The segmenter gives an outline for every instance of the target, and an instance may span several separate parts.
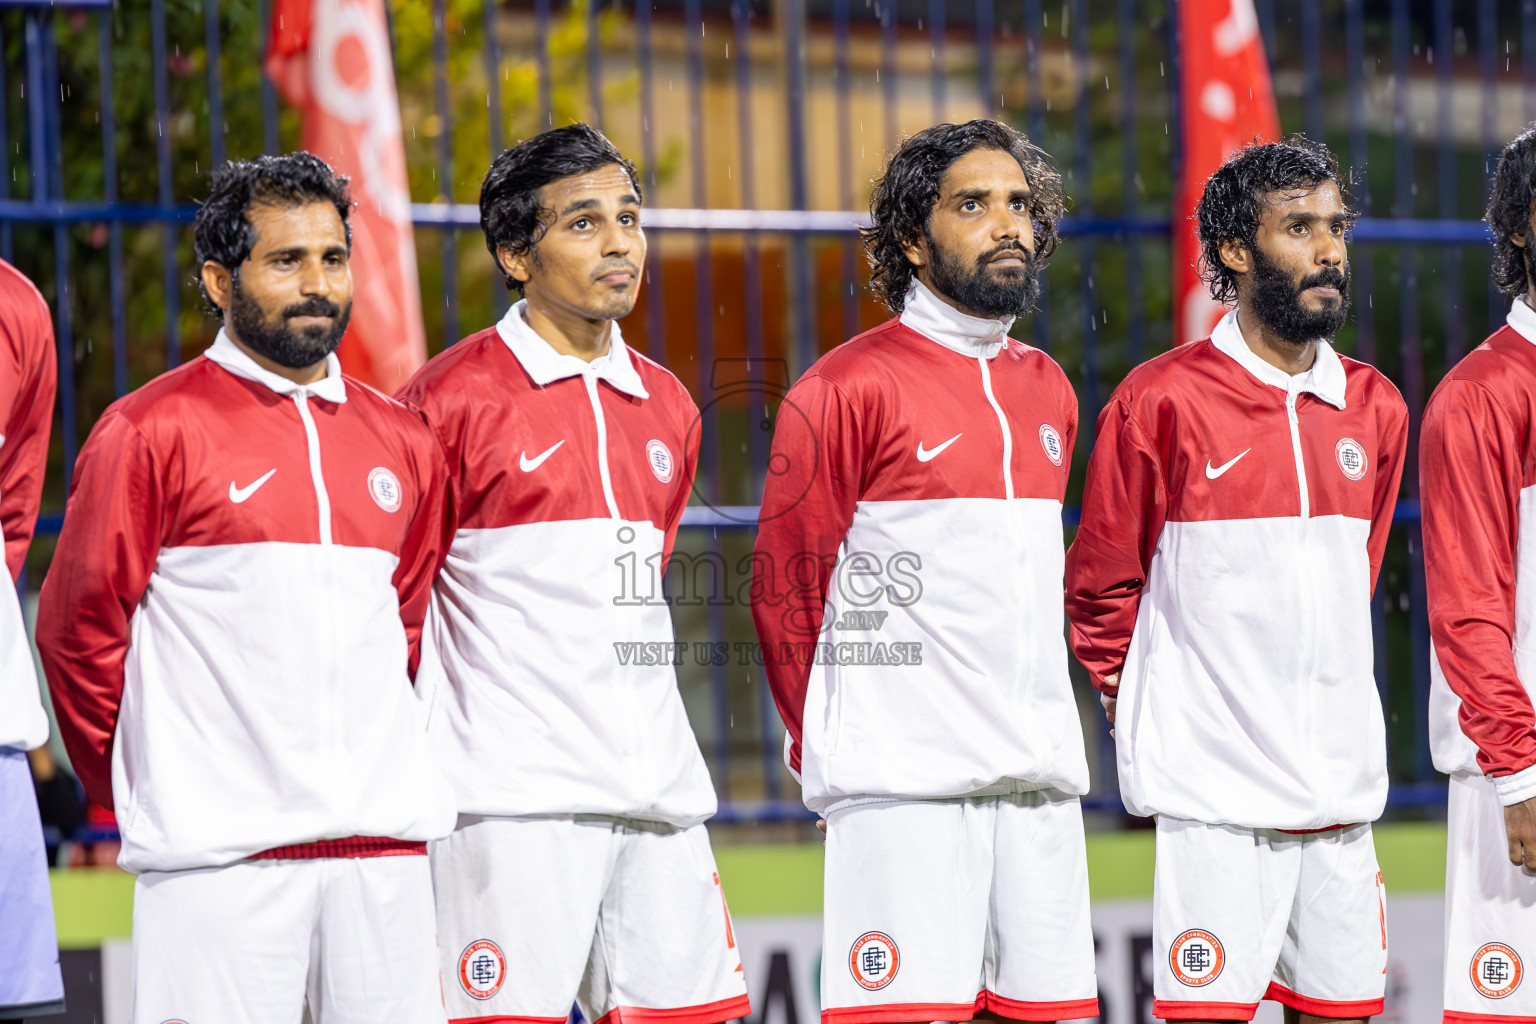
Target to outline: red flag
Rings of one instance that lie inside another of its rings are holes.
[[[1256,139],[1275,142],[1279,137],[1279,120],[1259,26],[1252,0],[1180,0],[1182,124],[1184,157],[1183,173],[1174,197],[1173,256],[1174,342],[1183,343],[1205,338],[1227,309],[1213,301],[1194,268],[1200,249],[1192,216],[1207,179],[1233,152]]]
[[[346,372],[391,395],[426,359],[408,184],[391,50],[382,0],[276,0],[265,69],[286,100],[304,113],[299,144],[350,177],[355,208],[352,215],[354,302],[350,325],[338,351]]]

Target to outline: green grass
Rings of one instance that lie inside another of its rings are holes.
[[[716,851],[717,867],[733,913],[736,917],[820,914],[822,903],[823,848],[819,845],[724,846]],[[61,949],[96,948],[103,938],[128,936],[131,931],[133,877],[113,869],[78,869],[52,872],[53,896]],[[1441,891],[1445,867],[1445,825],[1428,823],[1384,825],[1375,830],[1376,851],[1389,894]],[[1149,831],[1093,833],[1088,836],[1087,851],[1092,900],[1146,899],[1152,895],[1155,833]]]

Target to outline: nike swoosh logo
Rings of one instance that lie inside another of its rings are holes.
[[[1216,479],[1225,473],[1251,450],[1251,447],[1218,468],[1213,468],[1208,458],[1205,474],[1207,478],[1212,480]]]
[[[520,467],[523,472],[532,472],[540,466],[559,448],[565,443],[563,439],[531,460],[524,452],[520,454]]]
[[[229,499],[236,504],[243,503],[248,499],[276,473],[274,468],[244,488],[238,488],[232,480],[229,490]]]
[[[916,454],[919,461],[925,463],[932,460],[961,437],[963,434],[956,434],[955,436],[931,449],[925,449],[922,443],[919,443]]]

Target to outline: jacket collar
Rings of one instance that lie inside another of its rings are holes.
[[[1527,302],[1527,294],[1523,293],[1513,301],[1507,317],[1507,324],[1528,341],[1536,343],[1536,313]]]
[[[621,392],[642,399],[648,399],[649,395],[634,365],[616,321],[611,322],[609,351],[588,363],[576,356],[558,352],[529,326],[523,315],[527,300],[521,300],[509,309],[497,326],[498,333],[529,376],[541,387],[564,378],[588,375],[604,380]]]
[[[339,360],[334,352],[326,356],[326,373],[321,380],[307,384],[300,384],[260,366],[253,358],[231,340],[221,327],[213,343],[205,353],[206,357],[234,375],[256,382],[283,396],[315,397],[337,404],[345,403],[347,396]]]
[[[1005,347],[1014,317],[999,319],[974,317],[964,313],[947,303],[914,277],[906,294],[904,309],[900,316],[901,323],[910,329],[943,346],[968,357],[992,359]]]
[[[1263,360],[1249,348],[1239,326],[1235,308],[1223,317],[1212,332],[1211,341],[1216,348],[1233,359],[1260,382],[1289,392],[1310,393],[1341,410],[1346,407],[1346,374],[1341,360],[1328,341],[1321,339],[1316,340],[1316,353],[1313,365],[1306,373],[1292,376]]]

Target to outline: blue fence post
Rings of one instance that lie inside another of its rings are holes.
[[[112,29],[113,9],[105,8],[98,13],[98,50],[103,166],[103,201],[110,208],[118,203],[114,65],[112,51]],[[127,393],[129,384],[126,327],[126,302],[122,263],[123,257],[121,221],[114,216],[108,221],[109,241],[109,309],[111,318],[114,394],[120,397]]]
[[[154,99],[157,130],[157,159],[158,199],[163,210],[169,211],[174,202],[171,149],[171,132],[167,77],[167,62],[166,21],[164,0],[151,0]],[[164,266],[166,357],[167,369],[180,364],[180,283],[177,255],[179,224],[167,213],[163,223],[164,241]]]
[[[455,201],[454,174],[452,138],[453,123],[448,66],[446,11],[445,0],[432,0],[432,64],[434,80],[434,102],[438,119],[437,149],[437,172],[440,201],[451,206]],[[443,331],[445,347],[453,345],[460,337],[458,321],[457,231],[451,220],[442,226],[442,245]]]
[[[8,102],[0,101],[0,201],[10,200],[11,175],[3,173],[11,168],[12,155],[10,146]],[[0,259],[12,262],[12,223],[8,220],[0,220]],[[6,68],[0,67],[0,97],[8,97],[10,88]],[[0,53],[6,52],[3,25],[0,25]]]
[[[1044,16],[1041,0],[1026,0],[1024,9],[1025,63],[1027,96],[1026,101],[1026,134],[1037,147],[1045,148],[1046,121],[1044,115],[1043,76],[1041,66],[1041,36],[1044,25]],[[1040,290],[1037,309],[1032,317],[1034,346],[1047,353],[1051,351],[1050,320],[1050,275],[1046,273],[1040,276]]]

